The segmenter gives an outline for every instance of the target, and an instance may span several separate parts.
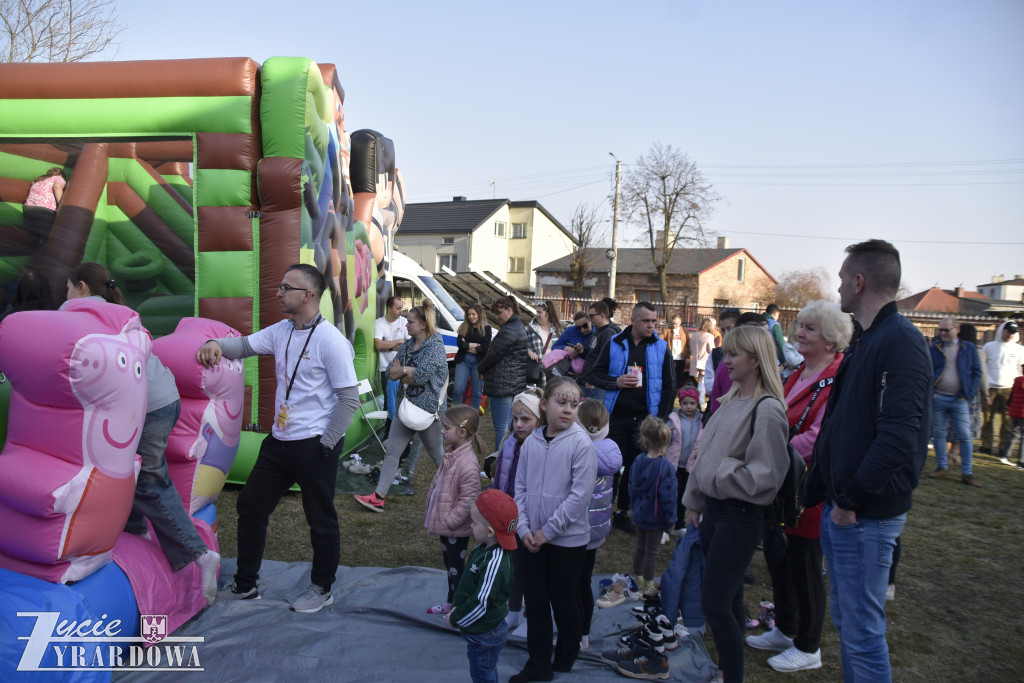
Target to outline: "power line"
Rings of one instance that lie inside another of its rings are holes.
[[[767,169],[776,168],[866,168],[879,167],[888,168],[967,165],[986,165],[1001,164],[1024,163],[1024,159],[1014,158],[1012,159],[978,160],[962,161],[912,162],[847,163],[811,164],[701,164],[702,168],[708,169],[713,168],[761,168]]]
[[[757,236],[828,240],[852,241],[866,239],[862,236],[837,236],[805,235],[734,230],[730,229],[714,229],[714,232],[721,234],[757,235]],[[971,245],[986,246],[1017,246],[1024,245],[1024,242],[1007,242],[1003,241],[997,242],[967,241],[935,240],[918,240],[893,238],[889,241],[911,244]]]

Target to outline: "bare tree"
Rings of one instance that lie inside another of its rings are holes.
[[[570,222],[569,231],[574,241],[572,247],[570,271],[575,291],[579,296],[583,296],[585,282],[593,265],[594,256],[588,253],[588,249],[593,247],[602,241],[604,231],[598,218],[597,208],[581,202],[573,211]]]
[[[659,276],[662,300],[668,301],[666,273],[675,247],[683,245],[706,247],[709,240],[704,227],[716,204],[721,198],[696,164],[685,153],[656,142],[646,154],[639,157],[634,165],[628,169],[622,191],[622,204],[629,219],[640,223],[646,229],[646,242],[650,248],[653,265]]]
[[[811,301],[820,299],[829,300],[834,300],[830,277],[822,266],[799,269],[784,272],[780,277],[779,282],[776,288],[774,301],[780,306],[789,307],[802,307]]]
[[[116,18],[116,0],[0,0],[0,62],[77,62],[98,54],[111,45],[124,28]]]

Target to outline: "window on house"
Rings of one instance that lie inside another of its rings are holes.
[[[438,265],[436,269],[439,273],[442,269],[442,267],[446,267],[455,272],[457,272],[457,254],[437,254],[437,261]]]
[[[496,221],[494,225],[494,232],[495,236],[502,238],[506,237],[506,223],[501,221]]]
[[[745,258],[740,257],[737,261],[737,281],[744,282],[745,278]]]
[[[718,307],[728,307],[729,303],[729,299],[714,299],[713,305],[717,308]]]
[[[525,257],[510,257],[508,271],[510,273],[523,273],[525,269]]]
[[[663,301],[660,290],[635,290],[636,301],[640,302],[642,301],[649,302],[661,302]]]
[[[526,223],[512,223],[512,233],[511,237],[514,239],[526,239]]]
[[[445,245],[454,245],[454,237],[443,237],[442,240],[442,244]]]

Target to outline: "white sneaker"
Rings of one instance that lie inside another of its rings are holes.
[[[1014,466],[1014,463],[1010,461],[1007,457],[1000,457],[999,462],[1005,465],[1012,466]]]
[[[820,649],[812,653],[806,653],[799,650],[794,647],[791,647],[781,653],[770,658],[767,661],[770,666],[777,671],[782,672],[792,672],[804,670],[816,669],[822,667]]]
[[[219,554],[211,550],[207,550],[203,555],[196,559],[196,564],[200,571],[201,578],[204,597],[208,605],[212,605],[215,602],[218,590],[217,581],[217,576],[220,566],[221,558]]]
[[[794,648],[793,640],[787,637],[777,628],[774,628],[760,635],[746,636],[746,644],[756,649],[782,652]]]
[[[589,635],[584,635],[581,637],[580,650],[585,651],[589,650]]]
[[[895,599],[896,588],[894,584],[888,584],[886,592],[886,600],[891,601]]]

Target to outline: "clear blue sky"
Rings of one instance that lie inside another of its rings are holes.
[[[599,204],[609,219],[614,154],[627,165],[657,140],[688,152],[724,197],[709,227],[747,249],[774,275],[796,268],[825,266],[835,287],[844,245],[873,236],[893,240],[902,252],[905,282],[915,291],[935,285],[976,287],[996,275],[1024,274],[1024,3],[1019,0],[867,0],[855,3],[762,1],[590,2],[403,2],[378,3],[178,0],[170,4],[120,1],[118,12],[125,27],[115,59],[136,59],[295,55],[338,64],[349,129],[373,128],[393,139],[412,202],[447,200],[456,195],[538,200],[565,224],[579,202]]]

